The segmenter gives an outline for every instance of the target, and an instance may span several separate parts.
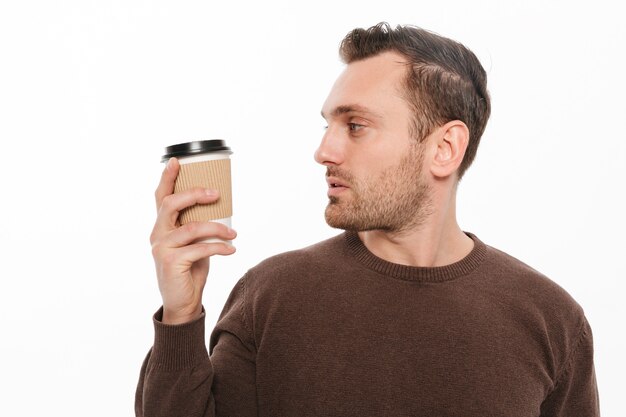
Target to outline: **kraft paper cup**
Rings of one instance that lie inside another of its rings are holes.
[[[204,140],[178,144],[167,147],[161,161],[165,163],[172,157],[179,159],[180,167],[179,173],[175,183],[174,193],[198,187],[214,189],[219,190],[220,198],[215,204],[197,204],[182,210],[179,214],[178,220],[181,225],[194,221],[210,221],[225,224],[228,228],[232,227],[232,193],[230,156],[232,152],[223,140]],[[216,238],[198,240],[198,242],[222,242],[223,240]]]

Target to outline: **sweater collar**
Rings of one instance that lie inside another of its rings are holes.
[[[378,257],[369,251],[360,239],[357,232],[351,231],[345,231],[344,236],[349,250],[356,259],[362,264],[368,268],[387,276],[409,281],[434,282],[441,282],[451,280],[470,273],[476,269],[482,262],[486,254],[486,245],[473,234],[468,232],[463,232],[474,241],[474,246],[470,253],[462,259],[454,263],[448,265],[436,267],[418,267],[392,263]]]

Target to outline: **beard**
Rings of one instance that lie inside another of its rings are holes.
[[[409,152],[397,165],[386,169],[378,175],[359,179],[339,167],[328,166],[326,175],[336,177],[345,180],[349,185],[349,189],[339,196],[330,196],[325,212],[326,223],[333,228],[355,231],[381,230],[397,234],[421,226],[432,213],[431,187],[421,177],[421,170],[423,163],[424,156],[419,144],[412,144]]]

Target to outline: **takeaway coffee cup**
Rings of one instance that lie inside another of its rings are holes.
[[[216,203],[210,204],[199,204],[183,209],[180,213],[178,218],[181,225],[194,221],[210,221],[222,223],[231,228],[232,204],[231,169],[230,160],[231,150],[226,144],[224,140],[206,140],[202,141],[194,141],[165,147],[165,152],[160,161],[166,163],[172,157],[176,157],[181,165],[175,184],[174,193],[197,187],[215,189],[219,191],[220,197]],[[221,239],[214,238],[198,241],[200,242],[221,242]]]

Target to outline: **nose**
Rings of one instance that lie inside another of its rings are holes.
[[[339,165],[343,162],[345,150],[344,149],[338,134],[334,133],[329,125],[324,135],[319,146],[315,152],[314,157],[315,161],[320,164],[325,166],[332,165]]]

